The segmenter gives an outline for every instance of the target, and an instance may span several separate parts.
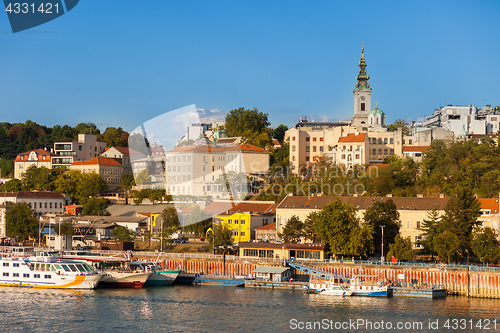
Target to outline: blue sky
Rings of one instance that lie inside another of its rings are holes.
[[[273,127],[282,123],[293,126],[301,115],[316,120],[344,120],[352,116],[354,88],[360,54],[360,42],[364,41],[373,101],[386,112],[389,124],[397,118],[414,120],[431,114],[435,108],[447,105],[499,105],[500,82],[498,18],[500,13],[500,1],[236,1],[82,0],[71,12],[44,25],[15,34],[11,32],[6,13],[0,12],[0,121],[23,122],[29,119],[48,126],[94,121],[102,130],[108,126],[120,126],[127,130],[171,110],[194,104],[199,108],[227,111],[237,107],[256,108],[268,114]]]

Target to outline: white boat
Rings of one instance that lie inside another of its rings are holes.
[[[139,288],[143,286],[153,272],[146,272],[145,270],[137,269],[132,269],[130,266],[130,261],[128,258],[93,255],[82,255],[72,253],[63,255],[63,259],[68,259],[80,262],[85,262],[99,270],[103,276],[99,284],[99,287],[127,287]]]
[[[339,296],[350,296],[354,293],[347,287],[347,282],[341,278],[337,277],[333,277],[323,283],[310,283],[308,290],[318,293],[322,295]]]
[[[354,275],[350,282],[349,290],[351,290],[354,296],[386,297],[392,296],[392,289],[387,285],[379,282],[380,278],[378,275],[364,275]]]
[[[95,289],[102,277],[102,276],[85,263],[70,261],[61,262],[58,258],[59,253],[54,251],[40,251],[32,252],[33,248],[29,249],[23,248],[22,250],[14,248],[12,252],[3,256],[0,260],[0,286],[9,286],[39,288],[68,289]]]
[[[156,264],[158,263],[151,261],[146,261],[139,260],[135,261],[131,261],[130,265],[132,269],[142,271],[153,272],[145,283],[146,286],[164,286],[173,284],[173,283],[181,271],[182,270],[170,269],[163,269]]]

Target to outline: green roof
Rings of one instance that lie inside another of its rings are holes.
[[[381,114],[381,115],[385,114],[381,109],[377,108],[376,108],[372,110],[371,110],[370,114]]]

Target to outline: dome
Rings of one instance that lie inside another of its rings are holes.
[[[370,114],[379,114],[383,115],[385,114],[381,109],[377,108],[376,108],[372,110],[371,110]]]

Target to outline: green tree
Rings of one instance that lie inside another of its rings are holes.
[[[39,167],[32,165],[24,173],[21,181],[23,189],[29,191],[33,190],[44,191],[50,191],[54,190],[54,182],[58,175],[64,171],[60,169],[50,169],[43,167]]]
[[[275,139],[279,140],[282,144],[283,143],[286,131],[288,130],[288,126],[281,124],[279,126],[272,130],[272,137]]]
[[[119,241],[124,242],[128,242],[133,241],[134,233],[129,229],[125,227],[121,226],[116,226],[113,230],[113,234],[115,238]]]
[[[271,144],[268,114],[260,112],[255,108],[251,110],[240,107],[240,108],[231,110],[225,117],[225,129],[226,133],[229,137],[238,136],[244,137],[246,142],[260,147],[264,147]]]
[[[13,174],[14,169],[14,165],[12,160],[5,158],[0,158],[0,177],[8,177],[8,176]]]
[[[7,192],[16,192],[21,190],[22,189],[22,185],[21,180],[14,178],[8,181],[0,187],[1,190]]]
[[[128,137],[129,137],[128,133],[124,131],[121,127],[116,128],[114,127],[108,127],[103,134],[99,137],[102,141],[106,143],[108,147],[127,147],[128,145]]]
[[[100,135],[100,131],[94,123],[93,123],[87,122],[89,123],[80,123],[76,126],[75,127],[75,131],[79,134],[84,134],[97,135],[95,136]]]
[[[162,237],[164,237],[167,241],[171,241],[170,236],[178,231],[181,227],[178,215],[176,210],[174,206],[169,206],[163,210],[160,217],[161,221],[158,221],[156,225],[157,228],[162,228],[163,232]],[[159,225],[158,222],[163,223],[163,225]]]
[[[279,237],[282,238],[283,242],[287,244],[292,243],[299,243],[301,239],[304,235],[304,223],[295,215],[288,219],[282,233],[279,234]]]
[[[487,228],[475,228],[472,236],[471,247],[474,254],[484,263],[496,263],[500,256],[500,243],[494,230],[490,228],[486,227]]]
[[[432,210],[427,212],[427,218],[423,220],[421,228],[422,236],[423,239],[416,244],[423,246],[423,252],[432,256],[438,253],[435,252],[433,244],[434,242],[434,238],[438,233],[438,229],[441,223],[441,218],[436,208]]]
[[[394,243],[390,244],[390,249],[387,255],[387,261],[390,261],[392,257],[394,257],[399,260],[413,260],[417,257],[413,250],[412,243],[410,237],[404,238],[400,237],[400,235],[396,235],[395,240],[394,238]]]
[[[387,253],[390,244],[395,242],[395,238],[399,235],[399,213],[396,206],[392,200],[392,199],[381,201],[375,201],[372,206],[367,209],[364,214],[364,219],[366,223],[372,226],[374,232],[373,235],[373,241],[376,253],[380,253],[382,242],[382,226],[384,226],[384,252]]]
[[[109,200],[104,198],[92,197],[88,198],[82,198],[80,202],[83,205],[82,210],[82,215],[104,216],[109,216],[110,214],[106,209],[109,204]]]
[[[149,170],[150,169],[146,168],[140,171],[139,171],[135,177],[135,183],[138,185],[143,185],[151,183],[151,179],[150,175]]]
[[[223,247],[225,248],[233,244],[232,233],[231,229],[227,226],[225,225],[215,224],[212,228],[213,232],[211,236],[209,234],[209,240],[210,246],[214,248],[214,251],[216,248]]]
[[[130,190],[134,185],[135,187],[135,180],[133,175],[129,174],[123,173],[121,177],[121,183],[120,187],[126,190]]]
[[[458,237],[459,248],[463,256],[464,251],[470,249],[470,242],[472,231],[475,227],[480,225],[482,223],[477,219],[480,215],[480,204],[470,187],[461,187],[457,189],[456,193],[448,202],[445,209],[445,214],[442,218],[442,222],[437,229],[441,232],[446,230],[451,232]]]
[[[371,226],[367,225],[362,228],[356,216],[356,211],[354,207],[348,204],[344,204],[340,199],[336,199],[312,216],[318,236],[329,248],[331,253],[338,255],[363,255],[373,250],[372,236],[370,232],[372,233]]]
[[[75,231],[73,226],[68,222],[64,222],[59,225],[56,225],[54,229],[55,229],[56,234],[62,235],[66,235],[71,236],[75,234]]]
[[[99,194],[107,189],[107,182],[98,174],[94,172],[89,173],[82,173],[79,181],[76,186],[77,198],[84,198],[98,195]]]
[[[23,241],[28,237],[32,236],[36,236],[38,227],[38,222],[35,216],[33,211],[30,207],[28,203],[24,202],[20,202],[7,209],[6,214],[6,232],[8,237],[14,238],[18,237],[23,239]]]
[[[458,236],[453,232],[449,230],[445,230],[434,237],[433,242],[433,247],[437,253],[441,261],[446,261],[447,259],[448,264],[451,263],[452,259],[455,259],[461,246],[460,240]]]
[[[410,126],[406,120],[404,119],[396,119],[393,124],[389,125],[389,129],[392,131],[396,131],[401,128],[403,135],[409,135],[410,133]]]

